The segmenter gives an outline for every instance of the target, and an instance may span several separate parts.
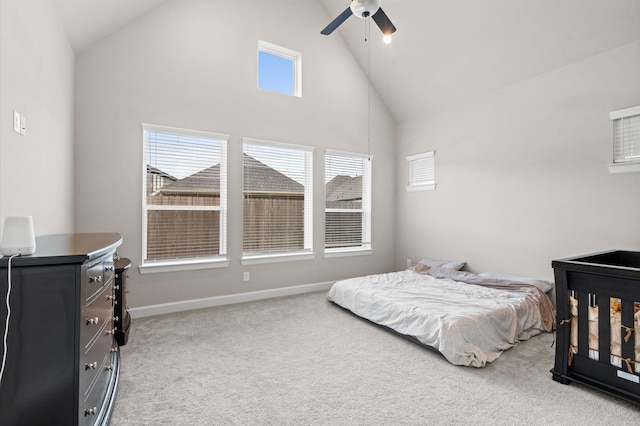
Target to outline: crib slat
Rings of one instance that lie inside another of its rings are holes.
[[[578,301],[578,354],[587,357],[589,356],[589,333],[588,312],[590,295],[586,292],[579,292],[577,297]]]
[[[598,299],[600,302],[598,305],[598,340],[599,362],[607,364],[610,364],[611,340],[610,311],[610,295],[602,293],[598,295]]]
[[[621,304],[621,322],[623,326],[621,332],[622,340],[621,344],[622,348],[621,352],[624,359],[628,358],[634,360],[635,358],[635,333],[631,333],[631,337],[628,342],[624,342],[624,338],[627,333],[627,328],[623,327],[625,326],[631,329],[634,329],[634,302],[626,299],[622,299]]]

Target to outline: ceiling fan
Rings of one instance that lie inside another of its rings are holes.
[[[353,14],[354,15],[361,18],[366,18],[371,16],[382,32],[385,36],[389,36],[394,33],[396,29],[380,6],[382,0],[352,0],[350,6],[321,31],[321,34],[327,35],[331,34],[334,30]]]

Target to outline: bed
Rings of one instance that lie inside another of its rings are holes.
[[[613,250],[605,252],[552,261],[556,283],[556,294],[558,317],[556,353],[552,375],[553,380],[565,384],[575,381],[640,405],[640,337],[636,336],[640,328],[640,252]]]
[[[449,268],[441,264],[434,267],[419,263],[417,268],[396,272],[349,279],[336,282],[330,289],[327,296],[328,300],[369,321],[407,337],[439,352],[452,364],[476,367],[482,367],[498,358],[502,352],[525,340],[544,331],[551,331],[555,318],[555,313],[552,303],[542,290],[534,285],[492,274],[478,275]]]

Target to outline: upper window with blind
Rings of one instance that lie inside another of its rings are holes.
[[[313,151],[311,147],[245,138],[243,142],[243,264],[281,260],[308,259],[313,257],[313,199],[312,195]]]
[[[302,96],[301,70],[302,66],[302,58],[301,53],[290,49],[260,40],[258,46],[258,88],[284,94],[289,96],[300,97]]]
[[[409,156],[407,156],[408,178],[407,191],[434,190],[436,185],[435,178],[435,150],[423,153]]]
[[[371,157],[366,155],[327,150],[325,154],[325,254],[363,251],[367,252],[371,250],[371,198],[372,162]]]
[[[144,156],[143,168],[144,176],[143,217],[143,267],[158,267],[176,265],[197,267],[226,266],[226,237],[227,165],[226,154],[228,135],[143,124]]]
[[[611,111],[610,117],[613,122],[613,165],[616,172],[633,171],[640,171],[640,106],[612,112]],[[609,169],[613,172],[612,168]]]

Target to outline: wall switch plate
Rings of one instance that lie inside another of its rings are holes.
[[[243,279],[245,282],[250,280],[250,272],[244,272],[243,275]]]
[[[20,114],[16,111],[14,109],[13,122],[13,128],[16,133],[21,133],[21,119]]]
[[[21,115],[20,120],[20,132],[23,136],[26,135],[26,117],[23,115]]]

